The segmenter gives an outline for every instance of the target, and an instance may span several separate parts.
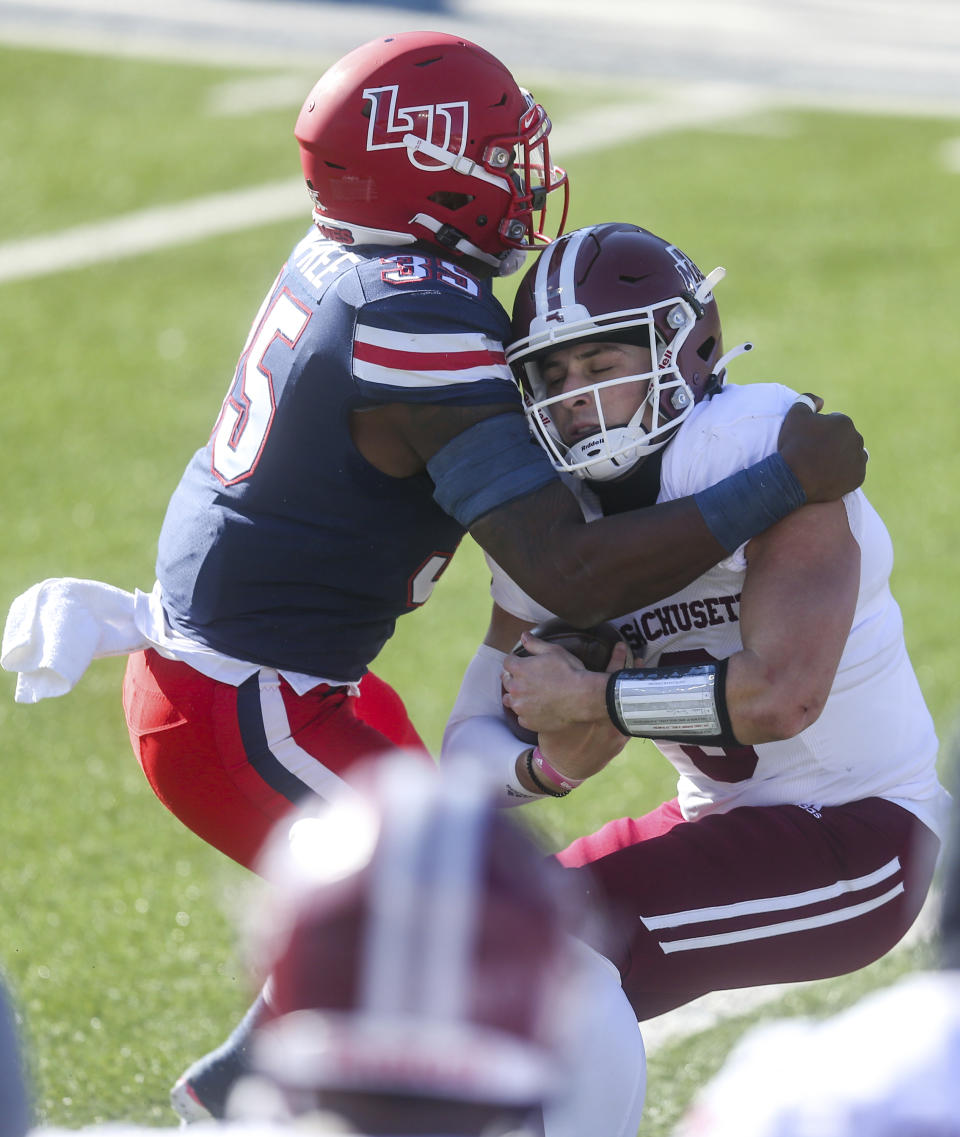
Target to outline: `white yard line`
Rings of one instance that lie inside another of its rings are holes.
[[[42,276],[135,256],[173,246],[301,217],[307,225],[310,205],[301,178],[292,179],[210,195],[167,206],[156,207],[39,236],[0,244],[0,284]],[[735,84],[712,83],[658,86],[645,101],[597,106],[554,127],[554,154],[570,157],[637,139],[677,130],[733,127],[764,130],[762,115],[778,108],[806,104],[807,99]],[[941,160],[948,169],[960,172],[957,148],[944,147]],[[882,108],[852,99],[850,109],[874,113]],[[960,107],[950,109],[939,105],[939,113],[960,116]],[[274,86],[271,97],[289,93],[289,87]],[[919,113],[936,113],[937,108],[930,104]],[[896,104],[901,114],[913,112],[902,104]]]
[[[171,246],[301,217],[306,227],[309,220],[309,200],[301,177],[208,196],[164,207],[156,207],[44,235],[0,244],[0,284],[136,256]],[[662,104],[646,102],[629,106],[619,105],[596,108],[555,127],[555,152],[570,156],[663,131],[733,120],[757,110],[761,106],[753,93],[736,88],[716,88],[708,99],[679,97]]]
[[[953,138],[942,144],[940,156],[944,166],[948,171],[955,173],[960,173],[960,138]]]
[[[305,227],[309,220],[309,201],[302,177],[246,189],[211,195],[174,205],[143,210],[107,220],[0,245],[0,283],[22,280],[140,255],[164,248],[303,216]]]
[[[580,0],[530,0],[519,12],[513,0],[450,0],[442,12],[431,13],[429,25],[471,36],[511,63],[561,83],[616,81],[636,91],[636,99],[593,109],[555,127],[555,154],[565,157],[670,130],[732,126],[763,130],[760,111],[811,106],[856,112],[960,116],[960,90],[954,61],[960,45],[960,22],[956,0],[914,0],[915,20],[903,22],[899,5],[880,0],[838,0],[811,6],[808,0],[677,0],[666,8],[656,0],[596,0],[586,17]],[[328,2],[292,3],[287,0],[166,0],[162,6],[145,7],[137,0],[0,0],[0,42],[56,49],[282,67],[287,74],[262,74],[213,88],[207,113],[242,113],[295,103],[322,62],[392,27],[423,26],[420,13],[392,14],[375,5]],[[132,256],[274,222],[310,217],[301,180],[293,179],[146,210],[45,235],[0,244],[0,284]],[[947,169],[958,170],[957,149],[945,146],[941,158]]]

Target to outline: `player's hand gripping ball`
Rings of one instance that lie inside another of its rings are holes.
[[[555,617],[544,621],[530,629],[529,634],[549,643],[557,644],[580,660],[589,671],[602,672],[607,668],[614,647],[624,640],[617,628],[611,622],[604,622],[585,629],[577,628],[561,619]],[[537,744],[538,734],[520,725],[515,710],[504,705],[503,711],[512,732],[518,739],[530,745]],[[530,655],[519,641],[513,649],[512,654],[523,657]]]

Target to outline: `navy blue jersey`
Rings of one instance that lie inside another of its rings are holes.
[[[157,572],[169,621],[179,631],[225,654],[278,669],[352,681],[358,679],[392,633],[397,617],[424,602],[463,536],[462,526],[437,506],[428,474],[393,479],[371,466],[354,447],[350,432],[351,411],[380,404],[403,401],[479,405],[519,402],[519,394],[504,360],[502,343],[510,324],[489,283],[435,257],[385,248],[348,250],[311,231],[294,249],[256,317],[208,444],[193,456],[171,500],[160,536]]]

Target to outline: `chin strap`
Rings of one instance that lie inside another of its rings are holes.
[[[501,263],[501,258],[483,251],[471,242],[458,230],[424,213],[418,213],[411,220],[410,224],[417,224],[428,230],[434,237],[437,243],[442,246],[450,248],[499,270]]]
[[[506,276],[514,274],[524,266],[528,250],[511,248],[498,255],[489,254],[482,250],[471,242],[456,228],[442,223],[428,214],[418,213],[412,219],[410,224],[418,224],[430,231],[438,244],[455,250],[465,255],[495,268],[497,276]]]
[[[466,157],[441,148],[414,134],[405,134],[402,139],[412,163],[420,169],[430,169],[417,159],[416,154],[424,154],[441,166],[449,168],[462,175],[477,178],[509,193],[511,188],[506,178],[490,172],[481,164]],[[504,164],[509,163],[509,150],[502,150]]]
[[[513,275],[524,267],[527,255],[527,250],[510,248],[503,255],[500,260],[497,275],[501,277]]]

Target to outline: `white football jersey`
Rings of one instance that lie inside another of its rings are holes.
[[[861,582],[853,624],[826,706],[818,720],[793,739],[725,750],[667,742],[656,744],[679,772],[678,793],[682,813],[688,820],[745,805],[797,804],[812,809],[878,796],[903,805],[938,834],[942,832],[949,800],[936,775],[937,737],[905,647],[901,614],[888,586],[894,551],[885,525],[860,489],[844,498],[850,529],[861,550]],[[659,498],[661,502],[694,494],[775,451],[784,415],[796,398],[796,393],[780,385],[726,386],[721,394],[699,403],[664,450]],[[696,661],[689,652],[721,660],[740,650],[739,601],[747,566],[743,547],[675,595],[614,621],[646,667]],[[549,616],[491,561],[493,598],[501,607],[520,618],[538,621]],[[571,482],[589,521],[600,515],[594,497],[583,482]]]

